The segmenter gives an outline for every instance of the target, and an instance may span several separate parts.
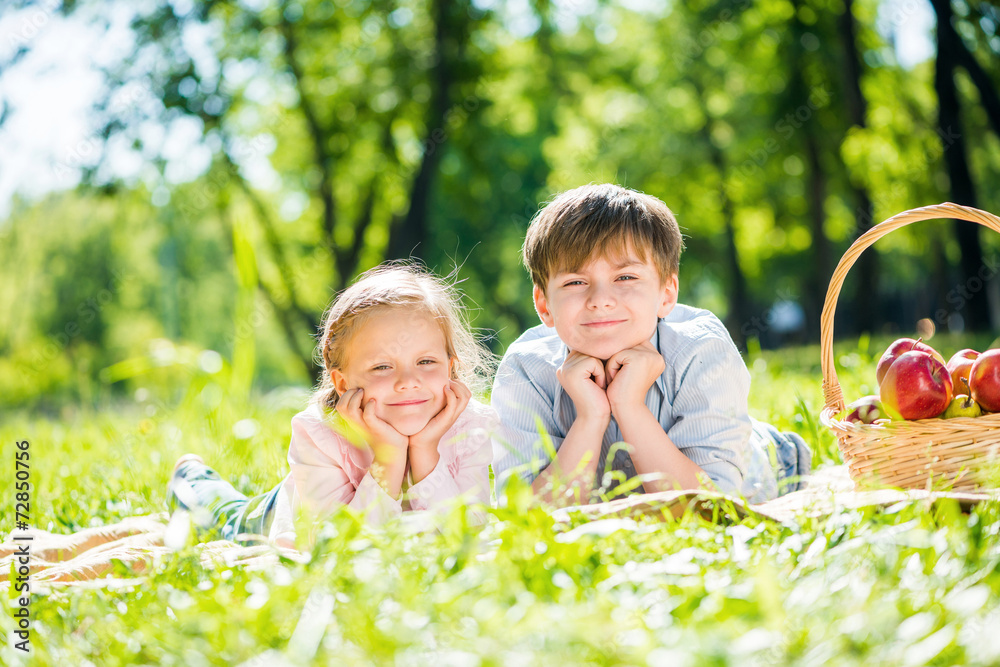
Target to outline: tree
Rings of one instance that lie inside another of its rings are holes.
[[[864,129],[867,124],[867,102],[861,90],[862,67],[858,52],[853,0],[844,0],[843,10],[837,18],[837,30],[843,56],[842,79],[847,116],[852,126]],[[876,331],[878,323],[879,268],[877,252],[873,248],[858,258],[857,278],[854,302],[857,313],[857,325],[861,331]],[[856,235],[860,236],[874,224],[874,207],[867,189],[864,185],[848,179],[854,210]]]
[[[166,124],[182,117],[198,120],[205,145],[214,146],[213,185],[197,207],[189,205],[183,214],[203,219],[243,198],[250,204],[262,242],[260,292],[272,305],[289,342],[307,368],[314,369],[311,338],[330,291],[309,286],[310,281],[341,290],[356,273],[386,257],[404,257],[427,242],[428,207],[454,107],[480,76],[469,37],[487,21],[489,13],[473,11],[469,4],[438,0],[409,8],[384,0],[353,8],[337,9],[327,3],[285,0],[257,11],[240,2],[202,0],[180,15],[172,2],[159,2],[132,22],[138,40],[131,66],[110,74],[118,89],[137,81],[151,90],[161,106],[154,120]],[[102,134],[110,142],[119,134],[142,144],[134,130],[143,118],[110,116]],[[291,229],[280,221],[281,199],[295,195],[306,200]],[[264,160],[276,173],[276,188],[266,189],[247,175]],[[325,268],[302,263],[317,249],[328,256]],[[206,34],[199,50],[187,46]]]
[[[959,53],[965,50],[952,26],[952,13],[951,0],[932,0],[937,18],[937,51],[934,82],[939,104],[938,127],[940,136],[951,144],[945,144],[944,157],[949,179],[952,202],[973,207],[977,206],[976,190],[967,161],[967,152],[960,114],[960,102],[954,78],[955,70],[960,60]],[[980,280],[978,275],[983,265],[983,256],[979,233],[980,226],[961,221],[955,221],[954,228],[961,252],[961,266],[964,284],[971,285]],[[963,314],[967,328],[974,331],[985,330],[990,324],[989,302],[983,290],[967,291],[966,309]]]

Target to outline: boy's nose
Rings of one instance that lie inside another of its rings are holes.
[[[587,306],[590,308],[600,308],[611,307],[615,305],[614,297],[610,288],[599,286],[594,286],[589,292]]]

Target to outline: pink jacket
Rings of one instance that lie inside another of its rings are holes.
[[[379,523],[400,514],[403,510],[431,510],[460,496],[471,502],[490,504],[489,466],[493,457],[492,438],[499,424],[495,409],[473,399],[442,438],[438,448],[440,459],[435,469],[421,481],[410,486],[399,499],[394,499],[384,491],[368,471],[374,459],[371,450],[355,446],[334,431],[320,407],[314,404],[293,417],[288,456],[291,472],[283,481],[269,537],[272,541],[295,542],[294,516],[300,507],[315,517],[327,516],[343,504],[363,513],[370,522]]]

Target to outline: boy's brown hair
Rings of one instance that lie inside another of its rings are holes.
[[[662,282],[678,272],[683,239],[674,215],[664,203],[655,197],[612,184],[591,184],[563,192],[538,212],[529,225],[523,248],[523,261],[535,285],[545,291],[549,277],[561,271],[575,272],[592,256],[624,256],[630,247],[652,259]]]

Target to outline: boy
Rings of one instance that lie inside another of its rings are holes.
[[[584,186],[561,194],[538,213],[527,231],[522,258],[532,278],[534,305],[543,324],[528,330],[507,350],[496,376],[491,399],[502,421],[502,442],[495,442],[494,467],[498,499],[512,474],[519,474],[539,494],[551,498],[554,478],[580,488],[586,501],[593,487],[609,487],[640,474],[640,491],[711,488],[757,501],[777,496],[777,478],[769,463],[768,447],[773,447],[784,478],[809,472],[809,448],[794,434],[783,434],[748,417],[749,374],[724,325],[710,312],[677,303],[679,257],[684,243],[674,216],[661,200],[612,184]],[[553,461],[539,435],[539,423],[557,451]],[[624,440],[629,447],[611,447]],[[605,465],[613,474],[605,480]]]

